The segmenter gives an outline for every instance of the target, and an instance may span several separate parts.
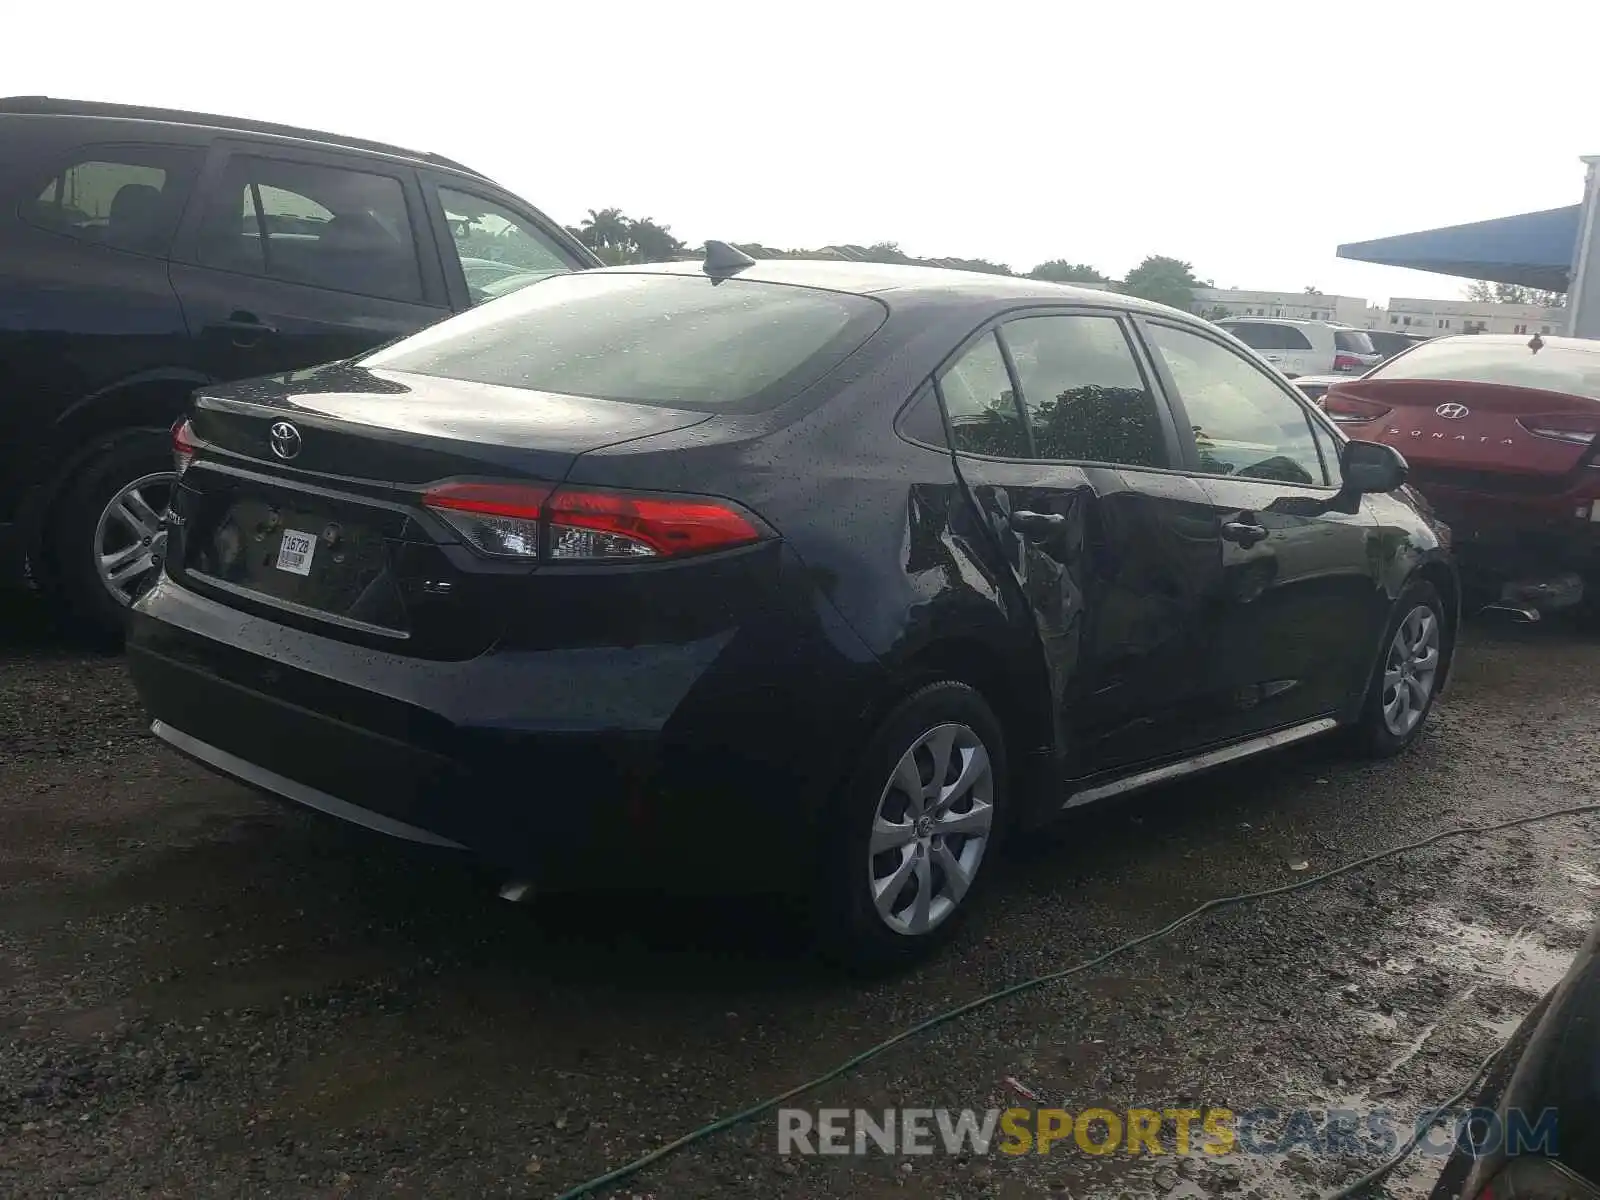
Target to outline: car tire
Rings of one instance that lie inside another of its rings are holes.
[[[817,908],[823,916],[819,949],[826,958],[850,970],[875,974],[911,965],[947,942],[972,907],[978,892],[994,869],[1008,814],[1009,784],[1004,738],[1000,723],[982,696],[968,684],[945,679],[917,688],[886,716],[869,739],[848,782],[837,794],[826,834]],[[942,756],[944,774],[938,786],[933,780]]]
[[[1369,757],[1389,757],[1403,752],[1420,737],[1436,697],[1439,683],[1453,651],[1441,598],[1432,584],[1419,579],[1407,586],[1394,606],[1382,640],[1380,653],[1353,734],[1357,749]]]
[[[103,443],[82,462],[56,510],[49,529],[50,587],[82,633],[109,645],[120,643],[126,628],[129,606],[157,572],[150,553],[159,549],[156,526],[175,482],[170,435],[162,430],[139,429],[119,433]],[[108,551],[128,557],[103,573],[101,563]]]

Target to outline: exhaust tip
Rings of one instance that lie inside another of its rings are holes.
[[[534,891],[532,883],[525,881],[511,881],[506,883],[499,889],[498,897],[511,903],[521,903],[531,899]]]

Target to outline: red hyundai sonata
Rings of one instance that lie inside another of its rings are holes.
[[[1409,480],[1452,530],[1463,577],[1489,596],[1530,613],[1577,603],[1585,590],[1600,595],[1600,341],[1561,337],[1477,334],[1432,339],[1384,363],[1359,379],[1338,382],[1323,396],[1322,407],[1354,438],[1385,442],[1402,451],[1410,466]]]

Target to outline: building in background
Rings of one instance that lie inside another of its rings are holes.
[[[1369,303],[1365,298],[1298,292],[1261,291],[1238,289],[1198,288],[1194,290],[1194,312],[1211,320],[1241,317],[1261,317],[1300,320],[1320,320],[1354,327],[1428,337],[1465,333],[1550,334],[1564,332],[1567,320],[1566,310],[1535,305],[1478,301],[1393,297],[1386,307]]]
[[[1371,305],[1363,298],[1304,292],[1259,291],[1239,289],[1197,288],[1193,290],[1195,313],[1211,319],[1253,316],[1326,321],[1362,328],[1387,327],[1384,310]]]
[[[1378,327],[1405,334],[1436,336],[1464,333],[1559,334],[1564,332],[1568,318],[1565,309],[1532,305],[1461,300],[1456,301],[1395,297],[1390,300],[1385,321]]]

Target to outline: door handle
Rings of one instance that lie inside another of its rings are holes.
[[[1268,537],[1268,530],[1262,526],[1241,521],[1230,521],[1222,523],[1219,534],[1224,540],[1235,543],[1247,549]]]
[[[1065,527],[1068,519],[1065,515],[1040,513],[1026,510],[1018,510],[1010,514],[1008,522],[1011,529],[1022,534],[1035,537],[1041,537]]]
[[[231,332],[237,335],[252,335],[258,337],[277,333],[276,327],[262,321],[253,314],[242,310],[233,312],[227,319],[212,323],[208,328]]]

